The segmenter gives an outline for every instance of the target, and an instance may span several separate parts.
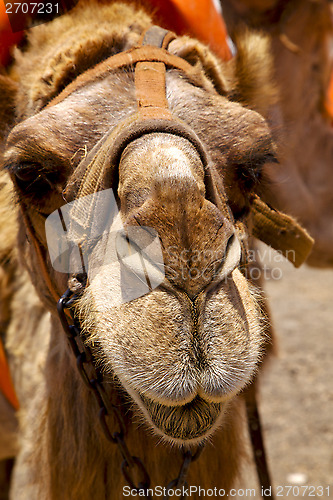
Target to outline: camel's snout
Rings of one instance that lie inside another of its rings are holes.
[[[121,209],[127,227],[133,226],[150,227],[155,231],[160,241],[163,254],[165,276],[172,285],[185,291],[192,297],[208,286],[222,269],[234,232],[232,225],[214,204],[206,199],[206,188],[204,180],[204,168],[199,155],[192,144],[188,141],[179,137],[169,136],[169,141],[165,142],[165,137],[161,138],[161,134],[151,134],[149,141],[141,144],[140,139],[124,154],[120,165],[119,186],[118,192],[121,200]],[[228,264],[231,272],[238,264],[240,254],[239,249],[234,253],[233,262]],[[238,243],[233,242],[233,250]]]
[[[165,277],[175,287],[185,291],[190,297],[194,297],[209,285],[222,272],[223,277],[227,277],[223,271],[228,268],[228,274],[238,265],[240,256],[240,245],[234,234],[234,230],[228,220],[226,220],[212,203],[200,197],[193,203],[193,193],[189,190],[186,196],[174,204],[172,195],[150,199],[133,215],[133,219],[141,226],[153,227],[159,239],[163,255]]]

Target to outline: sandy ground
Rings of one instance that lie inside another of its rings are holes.
[[[260,405],[271,472],[276,494],[278,486],[291,485],[300,486],[299,491],[296,487],[288,493],[288,488],[281,490],[280,498],[333,498],[333,326],[333,270],[322,270],[310,268],[306,266],[296,270],[276,253],[266,253],[266,247],[261,247],[267,277],[266,288],[270,301],[279,355],[269,363],[262,378],[260,396]],[[315,486],[306,490],[305,486]]]

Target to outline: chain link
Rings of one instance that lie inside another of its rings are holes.
[[[178,476],[167,484],[166,489],[166,495],[164,496],[164,500],[169,500],[170,496],[175,496],[171,494],[171,490],[180,489],[188,487],[186,480],[189,468],[191,463],[196,461],[199,457],[203,449],[203,445],[199,445],[194,455],[190,450],[183,452],[183,460]],[[179,497],[183,499],[183,496]]]
[[[140,490],[145,492],[145,498],[152,498],[148,490],[150,486],[150,477],[141,460],[137,457],[131,454],[125,442],[125,437],[126,429],[124,421],[118,408],[109,401],[103,384],[103,375],[99,369],[94,365],[92,352],[89,347],[85,345],[79,324],[73,313],[73,306],[78,298],[69,288],[60,299],[57,305],[58,313],[64,330],[76,361],[78,371],[85,385],[94,395],[99,408],[98,413],[98,419],[105,437],[109,441],[117,445],[123,459],[121,466],[122,473],[128,485],[139,493]],[[203,447],[201,445],[193,456],[190,451],[183,452],[183,459],[178,476],[173,480],[169,482],[165,489],[166,493],[165,500],[169,500],[171,489],[180,488],[187,485],[186,479],[190,465],[193,461],[197,460],[201,453]],[[116,422],[117,430],[112,430],[108,422],[111,417]],[[69,324],[69,319],[65,311],[68,310],[75,324]],[[136,482],[133,477],[135,472],[135,468],[140,479]]]

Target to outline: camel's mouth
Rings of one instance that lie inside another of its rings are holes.
[[[196,440],[206,437],[215,428],[220,416],[222,415],[226,403],[210,403],[206,401],[199,396],[195,397],[192,401],[183,405],[169,406],[155,402],[141,394],[140,397],[155,428],[166,437],[182,442]]]

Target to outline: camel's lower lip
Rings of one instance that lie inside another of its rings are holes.
[[[221,414],[224,404],[222,403],[210,403],[206,401],[199,396],[195,397],[191,402],[183,405],[169,406],[155,402],[141,394],[140,397],[155,427],[166,436],[179,440],[186,441],[200,438],[208,434]]]

